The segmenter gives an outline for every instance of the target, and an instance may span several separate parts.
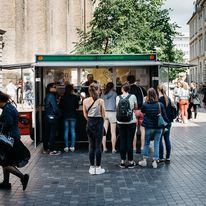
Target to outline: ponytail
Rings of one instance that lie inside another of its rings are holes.
[[[91,97],[92,97],[94,101],[98,99],[99,97],[98,91],[99,87],[98,84],[94,83],[92,83],[91,85],[90,83],[89,89],[89,93]]]
[[[169,99],[167,95],[166,94],[166,87],[163,85],[158,85],[158,89],[162,94],[164,98],[166,104],[166,108],[167,107],[169,103]]]
[[[163,93],[164,99],[166,104],[166,108],[168,106],[169,102],[168,95],[167,97],[166,93]]]

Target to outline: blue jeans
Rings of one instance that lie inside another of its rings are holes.
[[[159,158],[162,159],[164,158],[164,146],[162,140],[164,137],[164,140],[166,148],[166,158],[169,159],[171,154],[171,149],[170,136],[171,124],[169,124],[167,128],[168,130],[161,136],[159,148]]]
[[[75,132],[76,126],[76,119],[74,118],[68,118],[64,120],[64,135],[65,147],[68,147],[68,141],[69,131],[71,135],[71,147],[74,147],[75,146],[76,136],[76,130]]]
[[[143,157],[146,158],[148,157],[150,141],[153,136],[154,140],[154,149],[153,160],[158,160],[159,156],[159,144],[162,133],[163,130],[161,129],[157,129],[145,128],[145,139],[144,150]]]

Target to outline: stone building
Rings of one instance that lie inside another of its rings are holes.
[[[0,67],[2,64],[2,56],[4,44],[3,40],[3,36],[5,33],[5,31],[0,29]],[[2,72],[0,69],[0,91],[2,88],[2,83],[3,77]]]
[[[190,30],[190,63],[196,65],[190,69],[190,80],[193,81],[206,85],[206,0],[196,0],[195,5],[194,11],[191,17],[188,22],[188,23]]]
[[[3,64],[12,64],[34,62],[34,57],[36,53],[49,54],[56,53],[67,54],[72,52],[74,48],[74,42],[78,41],[77,28],[87,31],[88,29],[88,24],[92,18],[92,15],[96,4],[94,5],[92,0],[5,0],[0,0],[0,28],[6,31],[4,42],[5,42],[3,53]]]
[[[2,65],[2,55],[4,44],[3,40],[3,36],[5,33],[5,31],[0,29],[0,65]]]

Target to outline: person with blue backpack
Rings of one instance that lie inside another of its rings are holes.
[[[135,95],[129,94],[130,87],[129,83],[124,83],[126,84],[123,84],[121,89],[122,93],[121,95],[117,96],[116,100],[117,110],[117,115],[116,113],[118,127],[119,131],[120,145],[120,158],[121,156],[120,168],[134,168],[136,164],[133,159],[133,140],[136,128],[136,119],[134,111],[137,107],[137,100]],[[126,159],[127,157],[128,162],[127,164]]]

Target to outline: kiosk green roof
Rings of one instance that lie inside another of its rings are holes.
[[[46,67],[52,66],[53,67],[109,67],[116,67],[135,66],[146,66],[157,65],[161,64],[157,61],[157,55],[155,54],[102,54],[92,54],[90,55],[36,55],[36,62],[35,66]]]
[[[36,62],[48,62],[61,61],[65,62],[82,61],[156,61],[157,59],[157,58],[156,54],[144,54],[126,55],[105,55],[101,54],[103,55],[36,55]]]

